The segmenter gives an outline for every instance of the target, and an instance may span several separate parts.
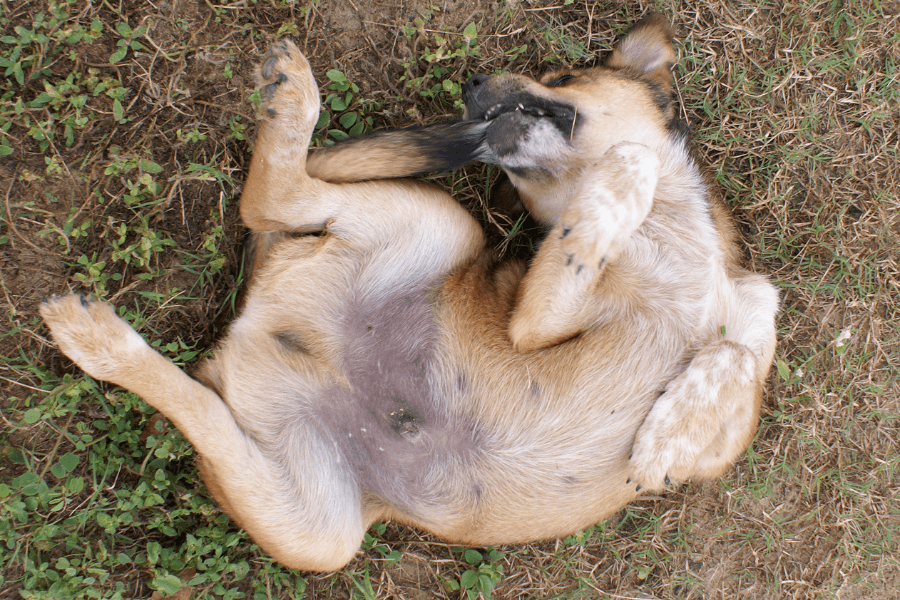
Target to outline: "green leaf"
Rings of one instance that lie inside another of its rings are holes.
[[[31,408],[25,412],[23,421],[27,424],[33,424],[40,420],[41,420],[41,411],[37,408]]]
[[[143,172],[154,174],[159,173],[163,171],[163,167],[156,163],[152,161],[145,159],[140,159],[140,167]]]
[[[334,111],[339,112],[343,111],[347,109],[347,105],[342,98],[336,96],[331,103],[331,107]]]
[[[469,564],[476,565],[480,564],[484,560],[482,554],[476,550],[472,549],[468,549],[465,551],[464,558]]]
[[[331,69],[326,72],[328,79],[334,82],[339,83],[349,83],[347,77],[340,71],[335,69]]]
[[[77,466],[80,460],[78,456],[72,453],[67,453],[60,457],[59,464],[65,469],[67,473],[71,473]]]
[[[66,485],[66,489],[73,494],[78,494],[84,490],[85,484],[85,480],[81,477],[72,477],[67,480]]]
[[[82,40],[84,36],[84,30],[80,28],[70,33],[66,38],[66,43],[73,44],[78,42]]]
[[[362,121],[358,121],[349,131],[350,136],[356,136],[360,135],[364,133],[366,124]]]
[[[474,22],[466,26],[463,32],[463,36],[465,37],[467,42],[469,42],[477,37],[477,27]]]
[[[131,37],[133,31],[131,27],[125,22],[119,22],[116,26],[117,30],[122,37]]]
[[[474,587],[477,582],[478,578],[478,572],[474,570],[468,570],[462,574],[460,580],[460,584],[463,589],[470,589]]]
[[[790,381],[790,377],[791,373],[789,367],[783,360],[779,359],[776,362],[776,366],[778,373],[782,380],[786,382]]]
[[[39,479],[37,474],[29,471],[13,479],[11,483],[14,488],[19,488],[36,483]]]
[[[339,119],[340,125],[346,129],[351,128],[357,121],[358,117],[356,113],[350,112],[341,116]]]
[[[154,565],[158,563],[159,558],[161,549],[161,545],[157,542],[148,542],[146,549],[147,553],[149,562]]]
[[[115,99],[113,103],[113,113],[114,117],[117,121],[121,121],[124,117],[124,109],[121,103],[118,99]]]
[[[114,64],[120,61],[124,58],[127,53],[127,47],[122,47],[112,54],[109,59],[110,64]]]
[[[155,578],[151,581],[150,586],[151,588],[161,592],[165,595],[169,596],[174,594],[182,588],[182,581],[176,576],[168,573],[167,575]]]

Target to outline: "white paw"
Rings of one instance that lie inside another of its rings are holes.
[[[293,42],[283,39],[272,44],[257,72],[257,84],[260,90],[261,107],[263,111],[263,116],[271,120],[278,120],[283,127],[299,126],[303,133],[314,125],[318,118],[320,109],[319,91],[308,62]]]
[[[665,392],[657,400],[636,434],[630,461],[631,482],[642,489],[660,489],[692,477],[708,478],[724,471],[748,443],[756,424],[756,416],[753,412],[756,389],[753,376],[755,363],[752,353],[743,345],[722,341],[707,347],[697,354],[684,372],[669,383]],[[702,458],[705,466],[698,470],[698,461]]]
[[[559,237],[566,268],[575,270],[576,275],[593,274],[619,253],[650,212],[660,166],[658,156],[646,146],[630,143],[623,143],[615,146],[605,154],[579,192],[565,208],[555,232]]]
[[[116,383],[139,363],[151,350],[141,336],[115,314],[113,307],[101,302],[88,302],[80,294],[52,298],[41,305],[40,312],[62,352],[70,358],[92,377]]]

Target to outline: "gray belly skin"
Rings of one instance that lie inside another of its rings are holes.
[[[475,470],[470,468],[478,458],[478,434],[473,423],[461,415],[451,416],[452,396],[436,392],[433,380],[437,333],[432,306],[422,289],[387,298],[380,302],[367,301],[348,308],[345,324],[344,371],[350,384],[349,388],[336,385],[324,391],[319,402],[313,406],[314,419],[336,444],[363,492],[376,496],[393,509],[416,519],[432,519],[460,483]]]

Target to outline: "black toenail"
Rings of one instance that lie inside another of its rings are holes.
[[[566,264],[566,266],[569,266],[573,262],[574,256],[573,254],[569,254],[568,257]]]
[[[565,228],[562,230],[562,234],[560,239],[567,237],[571,232],[572,229],[570,228]]]

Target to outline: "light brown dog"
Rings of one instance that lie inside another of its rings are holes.
[[[372,521],[393,518],[457,543],[483,545],[565,536],[603,519],[647,489],[660,489],[672,481],[717,477],[745,450],[755,431],[763,386],[774,354],[777,293],[765,279],[739,268],[734,233],[724,209],[710,197],[671,108],[672,28],[654,14],[641,21],[617,46],[604,67],[552,73],[537,81],[519,76],[475,77],[466,86],[467,120],[456,123],[378,134],[306,156],[319,109],[319,93],[306,60],[291,42],[277,42],[259,69],[264,112],[241,205],[243,220],[257,234],[256,265],[244,310],[196,381],[160,355],[106,305],[72,296],[51,300],[40,309],[61,349],[92,376],[134,391],[172,421],[197,449],[204,481],[225,511],[277,560],[290,567],[319,571],[336,570],[352,559]],[[372,179],[414,174],[475,160],[493,162],[506,170],[530,213],[552,227],[531,265],[494,263],[477,222],[444,192],[416,181]]]

